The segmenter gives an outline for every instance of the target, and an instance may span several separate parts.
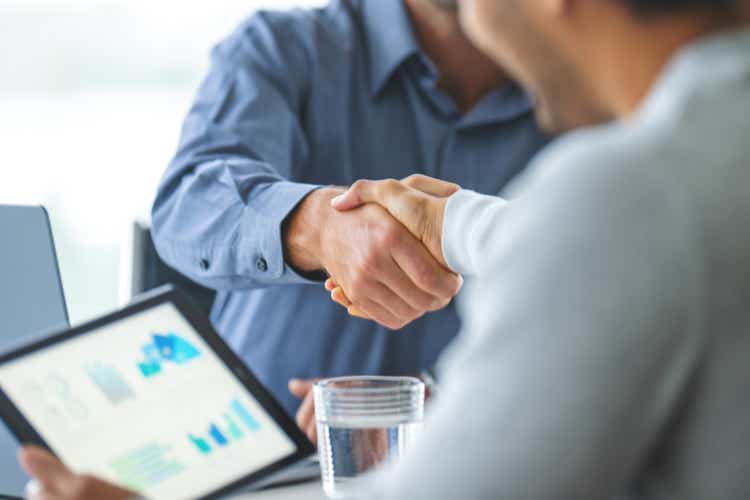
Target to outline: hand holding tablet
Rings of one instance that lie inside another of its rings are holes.
[[[152,296],[121,311],[0,356],[0,416],[23,444],[36,444],[50,450],[76,473],[91,474],[153,499],[202,498],[226,493],[261,479],[314,453],[314,449],[279,405],[216,334],[206,319],[194,312],[181,293],[171,289]]]

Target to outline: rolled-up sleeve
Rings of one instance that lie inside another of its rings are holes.
[[[309,61],[305,47],[297,40],[292,26],[275,23],[264,15],[257,15],[213,50],[211,67],[184,122],[178,151],[161,181],[152,212],[152,233],[158,253],[167,263],[201,284],[218,289],[248,288],[309,282],[284,262],[282,223],[300,201],[318,186],[296,181],[309,158],[308,141],[299,120],[307,94]]]

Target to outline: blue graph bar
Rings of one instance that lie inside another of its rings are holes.
[[[231,402],[230,407],[238,417],[251,432],[256,432],[260,430],[261,426],[239,400],[236,399]]]
[[[221,432],[215,424],[211,424],[209,432],[214,441],[220,446],[225,446],[228,444],[228,440]]]

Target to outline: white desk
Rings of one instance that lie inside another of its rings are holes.
[[[241,495],[230,497],[234,500],[325,500],[326,498],[323,492],[321,483],[318,481],[298,485],[254,492],[241,494]]]

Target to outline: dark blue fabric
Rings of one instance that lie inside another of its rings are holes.
[[[438,90],[435,68],[419,51],[402,0],[338,0],[321,9],[258,13],[214,49],[211,68],[185,121],[179,148],[161,183],[153,211],[153,237],[163,260],[198,282],[219,291],[211,318],[219,331],[291,413],[299,403],[286,391],[289,378],[361,374],[414,374],[433,366],[443,348],[456,334],[460,326],[454,307],[429,315],[395,334],[372,323],[352,318],[330,300],[322,285],[302,278],[284,262],[280,224],[306,194],[319,185],[347,185],[359,178],[399,178],[418,172],[452,181],[479,192],[497,194],[547,141],[534,124],[529,99],[513,84],[487,95],[473,110],[462,116],[449,96]]]

